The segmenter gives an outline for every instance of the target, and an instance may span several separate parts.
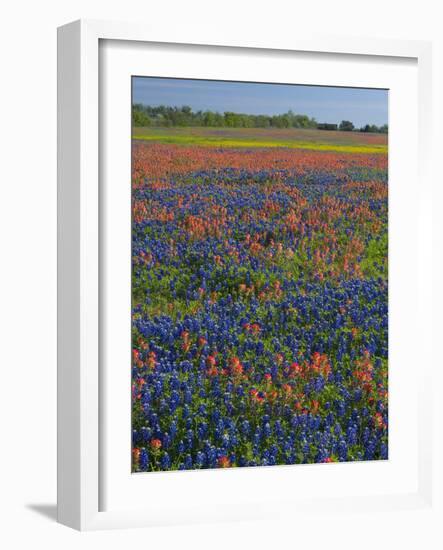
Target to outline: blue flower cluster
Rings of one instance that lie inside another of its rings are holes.
[[[387,376],[388,342],[387,258],[387,171],[359,164],[360,154],[351,166],[328,168],[328,157],[318,153],[318,168],[304,171],[283,168],[253,169],[254,151],[249,169],[219,168],[171,174],[159,183],[147,176],[133,191],[133,366],[133,471],[146,471],[387,459],[388,455],[388,409]]]

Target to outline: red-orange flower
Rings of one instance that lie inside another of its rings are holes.
[[[148,355],[148,365],[150,369],[154,369],[156,365],[156,356],[155,352],[151,351]]]
[[[162,444],[160,440],[158,439],[153,439],[150,441],[150,445],[153,450],[158,450],[161,448]]]
[[[224,455],[224,456],[219,457],[218,462],[218,466],[221,468],[229,468],[231,465],[230,461],[228,457]]]

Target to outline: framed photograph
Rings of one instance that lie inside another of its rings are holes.
[[[206,42],[128,24],[81,21],[59,28],[58,178],[59,190],[58,521],[80,530],[289,516],[332,505],[344,513],[357,505],[367,511],[430,507],[432,494],[431,411],[429,251],[430,217],[428,164],[431,52],[428,43],[300,36],[280,43]]]

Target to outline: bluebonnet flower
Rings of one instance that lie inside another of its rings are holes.
[[[135,144],[136,176],[133,187],[133,357],[132,374],[134,470],[199,468],[386,458],[388,450],[387,369],[388,342],[387,265],[384,257],[387,231],[387,164],[385,155],[321,153],[274,148],[269,150],[210,148],[201,151],[183,146],[179,153],[172,145]],[[178,158],[173,168],[165,158]],[[154,448],[151,441],[159,441],[162,447]],[[214,167],[204,161],[211,157]],[[238,361],[232,370],[232,357]]]
[[[149,456],[145,448],[140,449],[139,466],[141,471],[146,471],[148,466],[149,460]]]

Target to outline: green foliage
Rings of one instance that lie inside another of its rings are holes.
[[[365,126],[361,127],[359,131],[361,132],[370,133],[388,133],[388,126],[389,125],[385,124],[379,127],[375,125],[371,125],[367,124]]]
[[[374,278],[382,276],[383,271],[387,268],[388,248],[388,235],[386,230],[381,236],[375,237],[371,240],[369,242],[366,248],[364,256],[361,262],[361,268],[366,277],[374,277]]]
[[[350,121],[346,120],[342,120],[339,126],[339,130],[344,131],[353,131],[354,129],[354,124]]]
[[[318,123],[315,119],[303,114],[297,114],[290,110],[286,113],[275,115],[268,115],[260,114],[256,115],[240,113],[229,111],[222,113],[211,111],[194,111],[188,106],[151,106],[140,104],[134,104],[132,110],[133,127],[140,127],[154,126],[161,127],[215,127],[238,128],[295,128],[350,131],[356,130],[352,121],[344,120],[339,125],[330,123]],[[366,124],[358,130],[367,133],[388,133],[388,125],[379,126]]]
[[[206,127],[249,128],[266,128],[270,127],[285,128],[317,128],[316,119],[300,114],[296,114],[291,111],[280,115],[253,115],[228,111],[223,113],[208,111],[199,111],[195,112],[188,106],[177,107],[163,106],[150,106],[135,104],[133,108],[133,125],[137,127],[153,125],[157,126]]]
[[[166,127],[215,127],[238,128],[295,128],[350,131],[355,130],[354,124],[347,120],[342,120],[340,125],[329,123],[318,123],[315,119],[303,114],[297,114],[290,110],[285,113],[277,115],[268,115],[260,114],[256,115],[240,113],[229,111],[222,113],[211,111],[194,111],[188,106],[151,106],[140,104],[134,104],[132,108],[133,127],[145,127],[149,126]],[[388,125],[379,126],[366,124],[358,130],[367,133],[388,133]]]
[[[145,127],[151,125],[151,120],[147,112],[143,109],[141,105],[134,105],[132,109],[132,122],[133,126],[138,127]]]

